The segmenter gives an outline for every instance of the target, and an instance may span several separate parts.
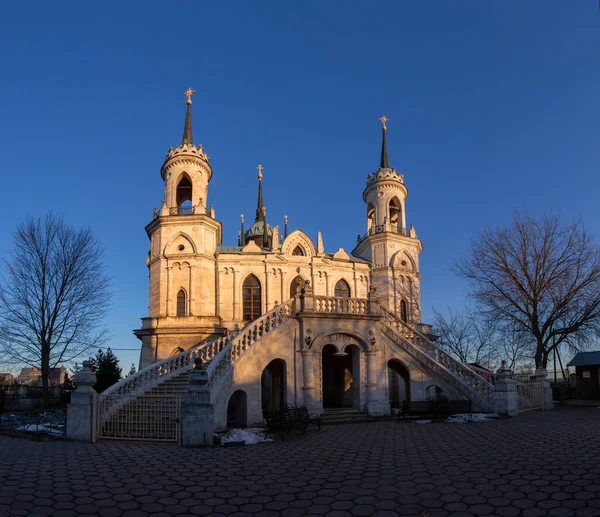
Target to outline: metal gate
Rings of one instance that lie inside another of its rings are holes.
[[[180,443],[181,431],[180,413],[181,409],[181,396],[175,392],[145,394],[115,407],[114,398],[111,402],[110,408],[102,394],[98,398],[98,410],[96,424],[98,438],[105,439],[172,442]]]
[[[530,379],[515,379],[518,397],[518,412],[523,412],[535,410],[545,410],[545,399],[544,382]]]

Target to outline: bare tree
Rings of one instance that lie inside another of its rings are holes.
[[[467,309],[463,312],[454,312],[449,308],[447,317],[434,309],[434,325],[435,333],[439,335],[438,344],[448,352],[455,356],[464,363],[485,363],[488,367],[492,358],[491,351],[495,333],[495,326],[492,322],[479,318],[472,310]]]
[[[106,337],[106,332],[101,326],[102,320],[110,304],[109,280],[105,274],[103,262],[103,251],[99,246],[90,228],[76,229],[67,225],[62,216],[48,214],[44,217],[36,219],[29,217],[16,228],[9,260],[4,261],[6,270],[0,290],[0,346],[4,354],[23,364],[40,368],[45,402],[48,402],[48,376],[50,369],[61,363],[70,361],[85,354],[88,349],[98,346]]]
[[[600,251],[580,221],[565,226],[557,216],[549,215],[536,219],[527,214],[517,214],[509,227],[485,227],[472,242],[469,254],[456,263],[455,272],[470,281],[472,296],[489,318],[529,333],[535,343],[534,359],[536,367],[546,367],[549,355],[555,347],[565,343],[576,349],[584,348],[591,337],[599,332],[600,304]]]

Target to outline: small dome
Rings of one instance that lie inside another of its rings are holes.
[[[245,233],[245,239],[247,240],[254,237],[258,236],[262,236],[264,234],[264,230],[263,221],[256,221]],[[271,226],[267,223],[267,236],[273,236],[273,230]]]

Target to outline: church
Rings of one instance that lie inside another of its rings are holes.
[[[253,221],[242,218],[237,243],[222,243],[222,226],[216,212],[236,208],[209,204],[209,183],[214,173],[203,145],[194,142],[192,130],[192,89],[188,89],[182,143],[170,148],[159,171],[164,182],[164,198],[145,229],[151,243],[146,262],[149,269],[149,313],[134,334],[142,341],[140,371],[106,391],[106,419],[152,394],[161,393],[177,397],[186,391],[186,377],[198,358],[206,363],[215,428],[261,425],[264,413],[290,404],[306,406],[311,413],[321,414],[344,409],[357,416],[385,416],[405,400],[423,400],[443,393],[450,398],[470,398],[478,409],[491,410],[494,386],[434,345],[431,327],[421,322],[419,253],[424,249],[413,226],[407,227],[407,188],[404,176],[388,164],[386,116],[381,117],[381,153],[377,170],[365,173],[365,187],[362,193],[365,226],[352,249],[325,250],[320,232],[315,243],[303,229],[288,230],[287,217],[283,229],[269,224],[262,190],[263,168],[258,166],[257,206]]]

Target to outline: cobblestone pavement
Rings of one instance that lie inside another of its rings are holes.
[[[563,408],[553,412],[524,414],[515,419],[484,423],[419,425],[412,423],[383,422],[332,427],[256,446],[189,450],[165,445],[118,443],[83,444],[65,441],[36,442],[23,438],[0,437],[0,516],[19,515],[65,517],[73,515],[128,516],[210,515],[247,516],[390,516],[397,515],[440,516],[497,515],[508,516],[600,516],[600,410],[593,408]]]

